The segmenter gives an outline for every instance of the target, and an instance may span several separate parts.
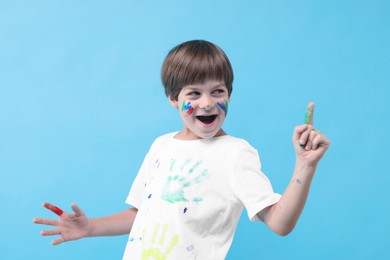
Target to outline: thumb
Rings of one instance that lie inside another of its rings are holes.
[[[77,216],[85,216],[85,214],[83,210],[74,203],[72,203],[71,206],[72,209]]]

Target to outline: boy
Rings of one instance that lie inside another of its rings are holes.
[[[61,235],[51,243],[55,245],[68,241],[86,237],[118,235],[130,233],[123,259],[224,259],[231,244],[237,223],[244,207],[252,221],[262,221],[277,234],[284,236],[292,231],[303,209],[317,164],[329,146],[329,140],[312,127],[314,104],[309,103],[306,124],[295,127],[293,138],[293,142],[296,153],[296,164],[292,179],[282,196],[273,192],[271,184],[262,172],[257,151],[244,140],[227,135],[221,127],[228,112],[229,99],[232,91],[233,71],[227,56],[218,46],[206,41],[195,40],[180,44],[170,51],[163,63],[161,74],[165,92],[172,106],[178,110],[184,126],[182,131],[164,135],[156,139],[148,152],[126,200],[133,207],[108,217],[89,219],[77,205],[71,205],[75,214],[69,214],[48,203],[43,205],[58,215],[60,220],[34,218],[34,223],[57,226],[55,229],[42,231],[42,235]]]

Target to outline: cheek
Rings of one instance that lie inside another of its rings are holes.
[[[225,112],[225,116],[227,114],[228,110],[228,102],[225,98],[223,102],[217,102],[218,107]]]
[[[188,116],[192,114],[194,112],[194,108],[191,107],[187,112],[187,114]]]
[[[186,115],[190,116],[194,111],[194,109],[191,104],[191,102],[187,102],[187,103],[184,101],[183,101],[181,110],[182,112],[186,112]]]

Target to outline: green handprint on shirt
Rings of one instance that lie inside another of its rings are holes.
[[[167,177],[167,180],[162,193],[161,198],[166,201],[172,203],[193,201],[195,202],[199,202],[203,200],[201,197],[188,198],[185,192],[192,185],[201,183],[209,174],[207,169],[203,169],[200,167],[203,161],[198,161],[193,164],[191,159],[187,159],[178,169],[175,168],[176,164],[176,160],[172,158],[170,166],[170,170],[173,174]]]
[[[171,253],[173,249],[176,245],[180,238],[178,234],[173,234],[168,246],[165,251],[161,247],[165,246],[165,242],[166,234],[168,230],[168,225],[166,224],[162,227],[161,234],[161,235],[158,240],[157,238],[158,234],[160,231],[160,225],[161,224],[157,223],[154,229],[152,237],[150,242],[150,246],[146,247],[146,241],[145,237],[146,233],[146,229],[143,230],[142,235],[143,246],[144,248],[142,252],[142,260],[165,260],[170,253]]]

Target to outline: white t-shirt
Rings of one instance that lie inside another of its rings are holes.
[[[266,207],[279,201],[280,195],[273,192],[272,187],[268,179],[261,171],[261,165],[257,151],[244,140],[227,135],[208,139],[185,141],[173,138],[176,133],[171,133],[157,138],[148,152],[125,202],[139,209],[131,231],[123,259],[224,259],[230,247],[237,223],[245,206],[251,221],[260,221],[256,214]]]

